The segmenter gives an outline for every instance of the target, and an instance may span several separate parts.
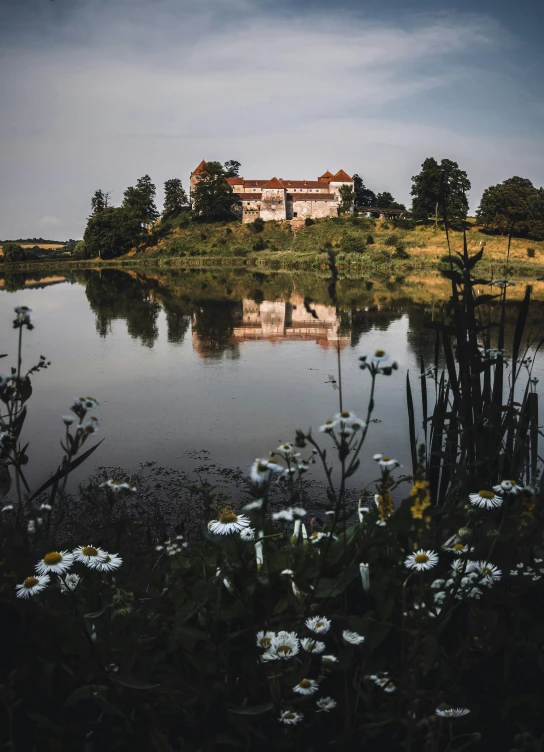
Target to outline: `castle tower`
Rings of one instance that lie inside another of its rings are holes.
[[[207,164],[205,160],[202,160],[201,162],[190,175],[190,192],[192,192],[204,168]]]
[[[283,184],[278,178],[274,177],[262,186],[262,192],[260,213],[260,217],[264,220],[285,220],[287,216],[286,213],[286,190]]]
[[[341,199],[340,195],[339,190],[342,185],[347,185],[354,189],[354,182],[352,178],[343,170],[339,170],[329,181],[329,189],[330,193],[334,195],[337,202],[340,203]]]

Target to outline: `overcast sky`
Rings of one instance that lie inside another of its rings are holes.
[[[188,188],[189,173],[202,159],[239,160],[245,178],[313,179],[326,170],[359,173],[374,191],[390,190],[397,199],[409,203],[411,179],[427,156],[457,160],[472,181],[471,208],[477,207],[483,188],[517,174],[541,186],[544,182],[543,127],[544,123],[542,30],[544,26],[544,3],[531,0],[379,0],[111,0],[0,0],[0,237],[81,238],[89,212],[91,195],[98,187],[112,192],[114,203],[121,203],[123,190],[147,172],[156,184],[159,208],[162,203],[162,183],[178,176]]]

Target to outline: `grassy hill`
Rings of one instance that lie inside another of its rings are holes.
[[[417,225],[410,220],[376,220],[360,217],[340,217],[315,220],[310,225],[271,221],[265,223],[261,232],[256,232],[253,226],[236,223],[201,224],[173,219],[157,225],[158,243],[145,251],[145,257],[178,264],[234,263],[271,265],[275,267],[295,267],[320,268],[327,265],[328,250],[334,250],[339,268],[361,268],[394,265],[412,269],[435,268],[448,249],[445,232],[430,225]],[[490,271],[498,273],[505,266],[507,251],[507,237],[485,233],[470,219],[466,237],[471,251],[480,249],[480,243],[485,243],[485,263],[492,267]],[[544,243],[514,237],[511,247],[509,267],[513,273],[534,275],[535,271],[544,267]],[[453,251],[461,251],[463,246],[463,233],[453,231],[450,236]]]

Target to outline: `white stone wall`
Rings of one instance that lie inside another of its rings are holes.
[[[264,221],[287,219],[286,210],[285,190],[280,188],[269,188],[262,190],[262,194],[260,210],[260,216]]]
[[[291,219],[296,212],[297,218],[304,218],[308,217],[313,218],[320,218],[332,216],[337,216],[338,212],[336,203],[332,201],[325,201],[321,200],[317,201],[306,200],[302,201],[297,201],[294,195],[293,200],[291,214]]]

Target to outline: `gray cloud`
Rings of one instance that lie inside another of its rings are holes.
[[[92,192],[99,187],[112,191],[119,202],[124,188],[148,171],[159,187],[166,178],[180,175],[187,183],[189,171],[202,159],[240,159],[245,177],[312,177],[329,168],[362,173],[370,186],[408,200],[411,177],[428,154],[457,159],[473,178],[473,207],[485,185],[519,172],[541,183],[544,171],[537,144],[519,137],[514,123],[509,134],[482,134],[478,102],[470,102],[470,119],[460,134],[447,123],[466,103],[466,92],[474,76],[507,92],[509,83],[497,73],[496,60],[516,42],[489,20],[472,15],[419,17],[409,26],[341,12],[297,16],[244,0],[138,3],[75,3],[76,10],[57,20],[57,44],[46,45],[32,16],[2,61],[0,139],[5,179],[1,187],[0,237],[36,234],[32,217],[65,217],[63,226],[70,236],[80,236]],[[443,116],[427,123],[425,106],[437,100],[443,103]]]

